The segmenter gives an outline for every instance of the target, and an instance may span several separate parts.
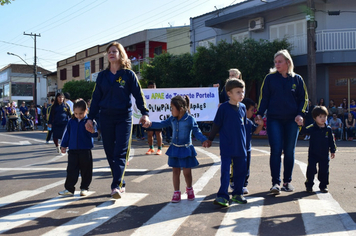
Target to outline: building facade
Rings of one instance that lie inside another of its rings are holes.
[[[29,104],[33,101],[35,89],[34,84],[34,79],[33,68],[30,66],[22,64],[10,64],[0,70],[0,103],[5,104],[11,102],[15,102],[18,104],[24,101]],[[47,81],[45,75],[51,72],[40,67],[37,67],[37,96],[37,100],[36,104],[42,104],[47,101]]]
[[[181,27],[174,27],[144,30],[112,41],[117,41],[123,45],[128,55],[132,62],[132,69],[138,74],[142,63],[142,62],[148,58],[152,58],[156,55],[158,55],[165,51],[169,51],[169,46],[172,50],[172,53],[177,54],[181,51],[182,53],[189,52],[189,26],[185,26]],[[57,82],[58,90],[60,91],[65,83],[74,80],[80,80],[95,81],[99,72],[107,67],[108,63],[105,55],[106,53],[105,49],[110,42],[108,42],[101,45],[97,45],[79,52],[75,55],[61,61],[57,62],[57,67],[58,77]]]
[[[195,53],[198,46],[208,46],[209,42],[215,44],[223,39],[227,42],[241,41],[247,38],[272,40],[286,38],[292,45],[291,55],[292,53],[296,73],[301,74],[308,83],[307,60],[307,18],[314,15],[308,9],[306,0],[249,0],[196,17],[191,19],[191,53]],[[356,2],[345,0],[313,0],[315,7],[316,33],[315,37],[317,81],[317,99],[323,98],[327,101],[332,98],[338,105],[347,94],[348,90],[347,82],[349,79],[351,86],[351,98],[356,98],[356,29],[354,23],[356,19]]]

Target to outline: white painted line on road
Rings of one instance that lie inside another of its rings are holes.
[[[155,235],[159,232],[159,236],[165,235],[169,236],[174,234],[176,231],[200,204],[204,200],[205,196],[196,195],[196,199],[193,201],[186,201],[187,197],[186,194],[182,194],[182,202],[178,203],[170,203],[157,213],[148,221],[141,227],[136,230],[133,235]],[[220,168],[220,158],[217,156],[201,148],[196,147],[195,149],[199,152],[212,158],[213,160],[213,164],[193,186],[195,193],[199,192],[207,185],[210,180]]]
[[[198,180],[193,186],[193,188],[195,192],[196,193],[200,192],[206,186],[210,180],[220,168],[220,157],[199,147],[195,147],[196,150],[201,153],[208,156],[209,157],[213,160],[213,165],[204,173],[202,177],[198,179]]]
[[[24,137],[21,136],[21,139],[26,139],[32,141],[43,143],[47,143],[46,142],[45,140],[40,140],[32,138],[28,138]],[[4,136],[9,137],[16,139],[19,139],[19,136],[6,134],[0,134],[0,136]]]
[[[230,235],[234,234],[243,236],[258,235],[259,226],[261,221],[262,210],[264,203],[264,198],[260,197],[253,198],[247,197],[248,203],[246,204],[234,204],[230,206],[228,211],[225,215],[223,220],[215,236],[223,236]]]
[[[0,143],[12,145],[21,145],[19,146],[26,145],[30,145],[32,144],[28,141],[21,141],[17,142],[0,142]]]
[[[35,168],[23,167],[17,168],[19,167],[16,167],[12,168],[0,168],[0,171],[59,171],[66,170],[66,168]]]
[[[332,218],[341,222],[345,231],[346,230],[352,235],[356,235],[356,224],[349,215],[332,196],[330,193],[321,193],[318,188],[320,182],[319,182],[315,176],[313,190],[316,192],[318,197],[322,203],[320,204],[325,206],[321,207],[317,204],[310,204],[302,202],[301,204],[307,205],[309,212],[310,212],[311,208],[314,214],[315,212],[315,216],[325,216],[322,214],[328,214],[328,218]],[[303,214],[302,215],[307,234],[309,231],[314,232],[314,228],[312,224],[308,221],[310,213],[306,213],[306,215],[303,210]],[[306,178],[306,174],[307,164],[301,161],[295,160],[295,163],[298,164],[305,178]],[[313,216],[315,226],[320,223],[316,223],[321,220]],[[341,235],[339,231],[334,235]],[[331,217],[331,214],[334,214],[335,217]],[[335,225],[330,224],[329,223],[330,227]],[[301,199],[302,201],[307,200],[305,199]],[[304,221],[304,217],[308,217],[305,219]],[[336,224],[335,220],[333,224]],[[326,217],[321,217],[324,218]],[[350,234],[345,234],[348,235]]]
[[[94,229],[101,225],[130,206],[134,204],[142,199],[148,194],[130,193],[123,194],[121,199],[115,201],[111,200],[103,203],[87,212],[76,218],[42,235],[42,236],[63,235],[84,235]]]
[[[335,221],[330,225],[336,224],[335,220],[339,223],[343,225],[344,231],[346,230],[352,235],[356,235],[356,224],[349,215],[332,196],[330,193],[319,193],[318,188],[319,182],[315,177],[314,182],[313,190],[316,191],[317,195],[319,199],[317,204],[314,199],[314,204],[309,203],[307,199],[303,199],[299,200],[301,210],[304,224],[307,234],[314,235],[315,230],[313,225],[318,225],[320,221],[328,217],[323,217],[319,218],[314,216],[323,216],[326,214]],[[307,164],[296,159],[295,162],[300,168],[305,178],[306,178],[306,174]],[[253,150],[258,151],[264,153],[271,153],[264,150],[253,148]],[[309,217],[312,211],[313,217]],[[330,211],[334,216],[336,217],[330,216]],[[309,209],[305,212],[304,213],[305,208]],[[337,235],[340,235],[339,232],[337,232]],[[321,204],[324,207],[320,207]],[[318,204],[320,200],[320,205]],[[326,233],[322,234],[325,235]]]
[[[0,207],[2,207],[9,204],[20,201],[25,199],[42,193],[49,189],[56,187],[60,185],[64,184],[65,180],[60,180],[60,181],[44,186],[34,190],[26,190],[22,191],[9,195],[5,197],[0,198]]]
[[[40,168],[32,167],[34,168],[26,167],[21,167],[19,168],[15,167],[13,168],[0,168],[0,171],[66,171],[66,168]],[[111,169],[107,167],[103,167],[105,168],[95,168],[94,167],[93,172],[111,172]],[[146,172],[149,170],[147,169],[126,169],[126,172]]]
[[[166,164],[162,166],[157,168],[152,171],[150,171],[147,173],[137,178],[132,180],[132,182],[139,183],[147,179],[153,175],[158,173],[168,168],[169,167],[168,164]]]
[[[84,198],[79,196],[79,191],[74,192],[76,195],[72,197],[67,197],[59,196],[46,201],[28,208],[0,218],[0,234],[19,226],[40,217],[58,209],[73,202],[78,200]],[[89,195],[95,192],[88,192],[88,196]]]
[[[352,235],[356,235],[356,229],[350,231],[344,226],[343,221],[340,217],[339,212],[338,206],[326,200],[300,199],[298,200],[300,207],[301,211],[306,233],[308,235],[318,236],[325,235],[345,236]]]
[[[195,201],[190,201],[186,200],[186,194],[182,194],[182,201],[179,203],[170,203],[161,210],[135,231],[131,236],[141,236],[152,235],[169,236],[174,235],[175,232],[185,220],[186,220],[205,198],[205,196],[200,196],[196,195]]]

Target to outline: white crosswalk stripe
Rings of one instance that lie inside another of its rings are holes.
[[[127,235],[175,235],[207,198],[206,192],[202,193],[213,177],[220,169],[220,157],[202,148],[196,147],[199,154],[213,159],[209,166],[197,180],[193,186],[197,198],[193,201],[187,201],[186,194],[182,194],[182,202],[162,204],[161,208],[147,220]],[[327,235],[348,235],[356,235],[356,224],[350,216],[330,194],[321,194],[317,193],[314,198],[302,198],[295,201],[298,205],[303,222],[306,235],[312,236]],[[150,195],[146,193],[124,193],[121,199],[114,201],[113,199],[101,201],[97,206],[93,204],[87,211],[65,223],[53,228],[42,235],[85,235],[109,221],[119,214],[124,214],[125,210],[142,202]],[[218,236],[233,235],[260,235],[259,226],[263,217],[263,210],[267,198],[247,195],[248,204],[231,204],[218,222],[214,234]],[[0,234],[20,226],[73,203],[79,200],[85,201],[86,197],[80,197],[78,190],[73,197],[58,196],[4,216],[0,217]],[[44,193],[48,190],[64,184],[64,180],[61,180],[33,190],[23,190],[0,198],[0,209],[7,206]],[[138,177],[134,177],[131,182],[139,184],[168,168],[166,164],[154,170],[127,168],[128,173],[142,173]],[[63,171],[66,169],[60,167],[46,168],[19,167],[17,168],[0,168],[0,171]],[[306,164],[296,160],[297,165],[305,176]],[[93,172],[111,172],[108,167],[96,167]],[[255,152],[270,153],[266,151],[254,148]],[[315,187],[319,185],[316,181]],[[88,194],[93,195],[94,191]]]
[[[82,198],[84,198],[79,196],[79,192],[77,191],[75,196],[71,197],[67,197],[59,196],[43,202],[43,203],[38,204],[20,211],[10,215],[0,218],[0,233],[2,233],[33,220],[58,209]],[[89,192],[88,195],[92,194],[94,192]]]
[[[129,206],[134,204],[138,201],[144,198],[148,194],[141,194],[125,193],[120,200],[113,200],[107,201],[94,208],[80,216],[70,221],[63,225],[59,226],[43,235],[43,236],[62,235],[83,235],[87,233],[109,220],[114,216],[125,210]]]

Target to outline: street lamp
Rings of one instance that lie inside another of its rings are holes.
[[[32,70],[33,68],[34,78],[34,92],[33,97],[34,105],[37,106],[37,75],[36,70],[37,72],[36,68],[37,70],[36,66],[30,66],[23,58],[18,55],[13,53],[7,52],[8,56],[9,55],[15,56],[21,59],[27,66],[31,67]]]

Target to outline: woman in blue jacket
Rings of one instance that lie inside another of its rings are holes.
[[[298,126],[303,125],[303,121],[308,105],[308,98],[307,89],[302,77],[294,72],[294,65],[291,56],[287,50],[281,50],[276,53],[274,57],[274,62],[275,66],[265,78],[261,87],[259,102],[256,120],[261,119],[267,109],[267,133],[271,149],[270,160],[270,167],[272,179],[272,187],[269,191],[273,194],[280,194],[281,187],[280,186],[281,182],[280,175],[282,150],[284,154],[284,165],[283,186],[282,190],[287,191],[293,191],[294,187],[291,185],[294,162],[294,153],[299,131]]]
[[[122,45],[117,42],[112,42],[106,47],[107,56],[109,64],[107,69],[99,73],[93,93],[86,128],[89,132],[93,132],[93,120],[99,112],[103,144],[106,155],[112,172],[113,178],[111,185],[111,196],[116,199],[121,198],[121,195],[125,190],[124,174],[127,160],[129,154],[132,126],[132,109],[131,94],[136,100],[136,104],[142,115],[140,123],[144,124],[149,121],[148,116],[148,111],[140,84],[135,74],[131,69],[131,63]]]

